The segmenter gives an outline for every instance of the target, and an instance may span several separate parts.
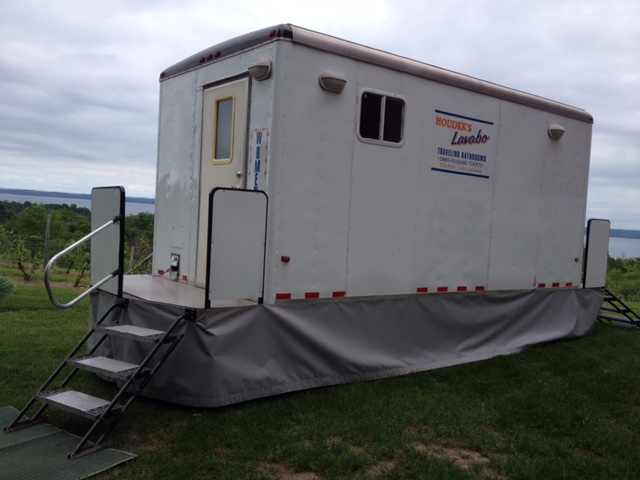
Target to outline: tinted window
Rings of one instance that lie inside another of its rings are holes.
[[[404,103],[401,99],[386,97],[385,107],[383,140],[385,141],[397,143],[401,142],[402,138],[402,126]]]
[[[362,139],[367,139],[376,140],[381,142],[398,143],[402,142],[404,110],[405,103],[403,99],[370,92],[364,92],[361,97],[360,106],[359,129],[359,134]]]
[[[233,119],[233,98],[227,98],[216,103],[216,121],[215,144],[215,151],[214,160],[231,159]]]
[[[364,138],[379,139],[380,135],[380,124],[381,114],[382,96],[368,92],[363,94],[361,98],[360,121],[360,135]]]

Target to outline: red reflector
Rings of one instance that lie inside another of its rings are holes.
[[[164,78],[166,74],[167,73],[163,72],[160,74],[160,78]]]
[[[457,289],[458,292],[463,292],[467,291],[467,287],[465,286],[458,286]]]
[[[571,287],[573,286],[573,282],[568,282],[564,285],[567,287]]]
[[[291,294],[289,293],[277,293],[276,296],[276,300],[290,300],[291,298]]]
[[[276,30],[272,30],[271,32],[270,30],[269,36],[270,38],[275,36],[277,32]]]
[[[346,296],[346,292],[342,291],[337,291],[332,293],[332,297],[344,297]]]
[[[201,57],[199,60],[199,63],[204,63],[205,61],[205,57]]]
[[[291,262],[290,261],[290,257],[288,256],[281,256],[281,261],[285,263]]]
[[[219,51],[218,51],[214,53],[214,57],[217,58],[221,56],[221,52]]]
[[[214,58],[212,54],[209,54],[206,58],[207,61],[212,60]]]
[[[417,293],[428,293],[428,287],[418,287],[417,289]]]
[[[157,270],[157,274],[160,275],[164,275],[165,271],[164,273],[164,270],[159,270],[161,269]]]
[[[446,292],[448,291],[448,287],[438,287],[437,290],[437,292]]]
[[[183,281],[187,282],[188,280],[188,279],[187,275],[183,275],[182,278]]]
[[[306,292],[305,295],[305,299],[309,299],[320,298],[320,296],[319,292]]]
[[[483,286],[476,286],[475,289],[475,291],[485,291],[485,287]]]
[[[538,286],[538,288],[546,288],[546,284],[544,283],[539,283]]]
[[[560,285],[561,284],[557,282],[553,282],[555,283],[552,283],[552,287],[555,288],[559,287]]]

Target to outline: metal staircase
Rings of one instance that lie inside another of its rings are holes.
[[[194,315],[194,311],[187,311],[175,320],[171,326],[165,331],[118,324],[108,320],[117,309],[127,309],[128,301],[121,299],[109,309],[65,359],[22,410],[11,424],[5,427],[5,431],[11,432],[40,423],[45,420],[44,411],[50,406],[64,410],[93,421],[91,425],[84,436],[68,456],[71,459],[96,451],[104,447],[106,439],[132,403],[177,346],[183,336],[173,333],[178,325]],[[137,365],[101,356],[95,354],[102,343],[110,336],[121,336],[137,342],[143,342],[149,345],[148,351],[141,363]],[[80,370],[88,371],[116,381],[121,386],[111,400],[102,399],[67,387]],[[94,335],[96,342],[87,354],[78,354]],[[40,406],[30,420],[26,414],[37,405]]]
[[[86,433],[67,457],[75,458],[104,448],[106,439],[134,401],[180,342],[182,335],[174,333],[181,322],[195,319],[195,311],[187,309],[164,331],[117,323],[120,317],[116,314],[128,308],[129,301],[123,297],[125,193],[123,187],[101,187],[92,189],[92,232],[57,254],[50,260],[45,269],[45,285],[51,302],[58,308],[69,308],[98,289],[114,295],[114,302],[92,327],[13,420],[4,430],[12,432],[43,422],[46,409],[51,406],[85,418],[92,422]],[[50,282],[50,273],[55,262],[91,239],[91,287],[67,304],[60,303],[55,297]],[[98,355],[99,348],[108,338],[115,336],[146,344],[139,349],[146,353],[139,365]],[[68,387],[79,371],[93,372],[106,379],[114,380],[119,388],[111,400],[105,400]]]
[[[600,311],[598,316],[598,320],[619,324],[624,324],[640,328],[640,316],[632,310],[621,300],[608,290],[605,290],[605,297]]]

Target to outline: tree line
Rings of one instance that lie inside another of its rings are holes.
[[[42,204],[27,202],[22,203],[6,201],[0,201],[0,260],[20,270],[24,279],[29,280],[35,275],[43,270],[46,263],[52,256],[91,232],[91,213],[89,209],[71,204]],[[154,214],[144,212],[134,215],[128,215],[125,220],[125,270],[144,268],[140,263],[152,253],[154,220]],[[90,241],[59,260],[56,266],[65,270],[66,274],[77,273],[76,286],[90,268]]]
[[[611,291],[623,301],[640,302],[640,258],[633,258],[623,259],[608,257],[607,284],[607,288]]]
[[[89,233],[91,229],[91,213],[88,208],[78,207],[74,204],[41,204],[0,201],[0,261],[20,269],[25,280],[29,280],[32,276],[43,269],[47,259]],[[125,272],[140,273],[146,268],[145,261],[152,253],[154,226],[154,214],[144,212],[134,215],[127,216],[125,222]],[[620,259],[608,257],[607,287],[624,301],[640,302],[640,258]],[[57,265],[68,273],[73,271],[78,273],[76,285],[90,268],[89,242],[60,260]]]

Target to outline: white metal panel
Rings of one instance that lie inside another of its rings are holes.
[[[539,237],[539,230],[541,210],[541,185],[546,131],[545,122],[536,121],[541,114],[527,107],[502,101],[501,107],[500,127],[495,179],[495,193],[494,197],[488,287],[490,289],[512,289],[533,288],[535,284],[536,265]]]
[[[198,161],[194,155],[194,145],[197,128],[195,121],[195,112],[197,108],[197,72],[193,72],[161,82],[157,172],[155,212],[153,272],[168,269],[172,252],[180,255],[180,278],[184,277],[192,281],[195,276],[195,252],[191,249],[195,242],[195,232],[194,219],[197,219],[198,207]]]
[[[271,276],[268,282],[269,294],[273,297],[278,293],[290,293],[294,299],[316,293],[324,297],[346,291],[347,253],[347,236],[351,179],[351,158],[354,135],[353,127],[356,89],[356,74],[354,62],[332,55],[281,43],[281,50],[274,68],[278,85],[274,101],[273,128],[270,137],[269,167],[270,217],[272,225],[270,243]],[[340,95],[320,89],[318,77],[326,69],[343,73],[347,78],[346,88]],[[281,262],[283,256],[291,258],[289,262]]]
[[[349,231],[347,293],[353,295],[399,294],[412,292],[414,261],[416,209],[420,164],[420,158],[416,147],[420,144],[420,130],[423,114],[422,109],[411,95],[419,91],[419,82],[413,77],[360,63],[358,70],[358,94],[364,89],[398,95],[409,99],[405,107],[404,144],[399,147],[364,143],[359,140],[354,140]]]
[[[104,230],[91,239],[91,284],[94,285],[123,266],[120,248],[121,226],[124,221],[125,209],[125,193],[123,187],[100,187],[92,189],[91,204],[91,230],[95,230],[117,217],[121,217],[119,222]],[[121,286],[117,276],[99,287],[103,290],[116,295],[121,295]]]
[[[534,124],[537,132],[541,132],[551,124],[559,124],[565,127],[565,135],[556,141],[541,134],[540,141],[545,143],[543,176],[541,187],[541,209],[538,254],[536,274],[536,285],[574,287],[580,286],[587,191],[588,185],[588,172],[591,138],[591,125],[566,118],[557,117],[548,114],[540,116],[540,120]]]
[[[428,82],[425,86],[424,126],[420,191],[416,231],[415,288],[430,292],[441,290],[454,291],[460,289],[474,290],[486,288],[492,216],[500,104],[496,99],[467,92],[444,85]],[[474,143],[460,143],[462,137],[474,137]]]
[[[210,300],[245,298],[262,298],[263,288],[266,220],[267,222],[267,197],[264,192],[258,191],[223,189],[214,189],[211,196],[211,229],[209,234],[210,244],[210,260],[208,290]]]
[[[610,226],[609,220],[590,219],[588,223],[586,251],[585,259],[584,284],[584,288],[597,288],[604,287],[606,283]]]

